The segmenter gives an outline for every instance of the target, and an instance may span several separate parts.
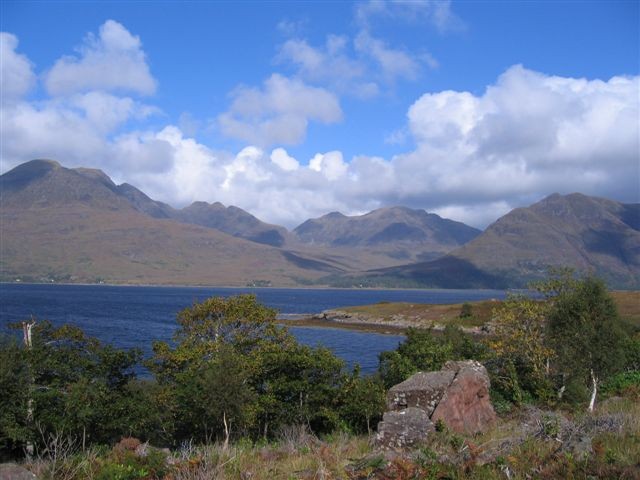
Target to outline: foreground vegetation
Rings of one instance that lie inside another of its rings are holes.
[[[153,357],[144,362],[152,378],[137,378],[135,371],[141,360],[138,350],[122,351],[85,336],[79,329],[67,326],[55,328],[47,322],[25,323],[25,346],[8,337],[0,343],[0,452],[5,459],[27,456],[25,464],[42,478],[148,479],[251,478],[582,478],[593,477],[634,478],[640,466],[640,329],[620,319],[613,299],[598,279],[576,279],[565,271],[536,287],[545,300],[514,296],[492,308],[491,334],[480,340],[464,334],[457,325],[449,325],[438,336],[428,329],[410,329],[398,350],[381,354],[378,375],[367,377],[346,370],[343,363],[326,349],[303,346],[275,322],[275,311],[258,304],[253,296],[214,298],[181,311],[173,343],[155,342]],[[441,427],[421,449],[401,454],[374,450],[368,439],[383,411],[385,389],[418,371],[439,369],[447,359],[481,360],[491,374],[493,403],[502,419],[496,429],[481,436],[463,437]],[[466,306],[458,316],[474,315]]]
[[[640,466],[640,398],[636,393],[626,392],[624,398],[614,397],[604,402],[594,415],[575,413],[564,416],[552,411],[541,411],[529,406],[502,418],[499,427],[484,434],[471,437],[455,434],[445,430],[435,432],[421,448],[399,455],[390,455],[372,448],[369,438],[340,432],[319,438],[303,427],[283,429],[274,440],[267,442],[238,441],[226,447],[220,442],[201,445],[187,443],[169,453],[153,449],[143,456],[134,453],[139,440],[126,438],[111,448],[94,447],[85,452],[73,453],[64,450],[56,456],[35,459],[25,464],[41,478],[78,479],[139,479],[160,478],[176,480],[233,479],[351,479],[518,479],[535,478],[539,479],[582,478],[637,479]],[[597,432],[591,436],[592,453],[563,448],[577,432],[588,430],[590,425],[598,425]],[[522,434],[523,422],[537,420],[526,434]]]

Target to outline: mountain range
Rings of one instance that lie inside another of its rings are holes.
[[[181,210],[152,199],[131,184],[117,185],[100,170],[81,168],[69,169],[52,160],[32,160],[0,176],[0,281],[51,281],[136,284],[188,284],[281,286],[314,285],[421,286],[450,288],[519,287],[544,276],[549,266],[566,266],[598,274],[615,287],[640,288],[640,204],[625,204],[579,194],[553,195],[529,207],[515,209],[482,231],[425,211],[401,207],[382,208],[360,216],[346,216],[336,211],[304,222],[292,230],[263,222],[239,207],[197,201]]]

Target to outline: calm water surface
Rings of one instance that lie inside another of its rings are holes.
[[[0,284],[0,327],[5,333],[8,323],[31,318],[51,320],[55,325],[70,324],[77,325],[90,335],[121,348],[142,348],[146,356],[151,353],[151,342],[155,340],[170,340],[176,325],[176,314],[182,309],[211,296],[229,296],[244,293],[254,293],[260,302],[277,310],[282,314],[314,314],[330,308],[376,303],[381,301],[446,304],[505,297],[505,292],[493,290],[367,290],[345,289],[282,289],[195,287],[130,287],[91,285],[58,285]],[[395,349],[403,337],[398,335],[387,335],[328,328],[290,327],[290,331],[304,344],[326,346],[352,366],[358,362],[365,373],[373,372],[377,368],[378,354],[383,351]]]

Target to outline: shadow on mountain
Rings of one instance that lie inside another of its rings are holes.
[[[335,273],[343,271],[338,268],[326,263],[320,261],[302,257],[291,252],[285,251],[281,251],[284,258],[298,267],[303,269],[312,270]]]
[[[620,217],[623,222],[631,228],[637,231],[640,231],[640,204],[627,204],[623,206]]]
[[[247,237],[247,239],[252,241],[258,243],[264,244],[276,247],[280,247],[284,245],[285,240],[281,233],[274,229],[260,232],[253,236]]]
[[[436,288],[451,288],[460,289],[489,288],[502,289],[512,287],[505,278],[489,273],[478,268],[470,262],[454,256],[450,255],[431,261],[373,271],[369,272],[376,276],[401,278],[415,283],[425,287]]]
[[[0,186],[4,192],[20,190],[32,182],[44,177],[54,169],[60,166],[57,162],[46,160],[35,160],[21,165],[0,176]]]
[[[590,229],[583,234],[583,240],[588,251],[608,255],[614,257],[627,264],[638,264],[639,260],[636,253],[631,251],[626,247],[628,236],[625,232],[609,231],[601,231]]]

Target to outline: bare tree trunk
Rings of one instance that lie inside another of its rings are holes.
[[[22,322],[23,332],[23,339],[26,350],[31,350],[32,346],[32,329],[36,322],[32,317],[31,322]],[[27,403],[27,423],[31,423],[33,420],[33,399],[31,395],[32,386],[34,379],[30,375],[29,396]],[[34,454],[34,445],[31,440],[27,440],[26,445],[26,454],[28,459],[32,458]]]
[[[593,369],[592,368],[590,372],[591,376],[592,384],[592,389],[591,398],[589,403],[588,410],[589,412],[593,412],[597,393],[597,378],[594,373]]]
[[[564,392],[566,388],[566,386],[564,385],[562,385],[557,394],[558,400],[562,400]]]
[[[550,369],[550,361],[548,357],[546,359],[545,368],[545,372],[548,376],[549,375]]]
[[[223,412],[223,420],[225,435],[225,437],[223,445],[223,449],[225,452],[228,448],[229,442],[229,431],[227,422],[226,417],[226,412]]]

